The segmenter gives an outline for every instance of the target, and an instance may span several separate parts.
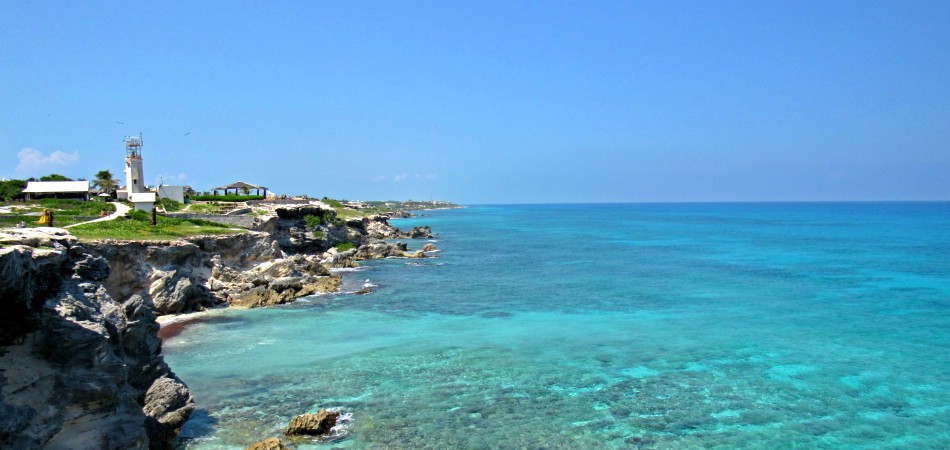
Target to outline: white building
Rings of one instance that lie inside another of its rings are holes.
[[[153,192],[146,192],[144,193],[133,193],[129,194],[129,201],[134,204],[134,209],[150,212],[155,208],[156,198],[156,194]]]
[[[27,199],[34,199],[47,197],[60,198],[80,198],[84,200],[89,200],[89,195],[90,185],[88,181],[29,181],[23,192]]]

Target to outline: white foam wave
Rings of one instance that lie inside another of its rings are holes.
[[[333,268],[329,269],[330,273],[356,272],[361,272],[366,270],[366,268],[364,267],[356,267],[354,268]]]
[[[335,425],[331,429],[325,439],[329,441],[338,441],[346,438],[349,434],[350,425],[353,419],[353,414],[350,412],[344,411],[340,408],[327,408],[327,411],[340,412]]]

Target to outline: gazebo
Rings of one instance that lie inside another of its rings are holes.
[[[225,196],[228,195],[228,190],[233,190],[235,195],[242,194],[246,192],[255,191],[257,195],[267,196],[267,187],[259,186],[247,183],[242,181],[238,181],[229,185],[218,187],[213,189],[213,194],[217,196],[219,190],[223,191]]]

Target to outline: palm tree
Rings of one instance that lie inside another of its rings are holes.
[[[97,172],[93,184],[95,186],[102,192],[106,192],[107,193],[117,186],[118,181],[113,179],[113,176],[109,170],[102,170]]]

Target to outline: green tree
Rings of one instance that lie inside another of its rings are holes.
[[[26,181],[22,180],[11,179],[9,180],[0,181],[0,200],[5,201],[13,200],[22,197],[22,191],[26,185]]]
[[[73,181],[72,179],[62,175],[53,173],[53,174],[48,175],[40,177],[40,181]]]
[[[113,176],[109,170],[102,170],[97,172],[94,179],[93,184],[100,192],[104,192],[108,193],[110,191],[118,185],[118,180],[113,179]]]

